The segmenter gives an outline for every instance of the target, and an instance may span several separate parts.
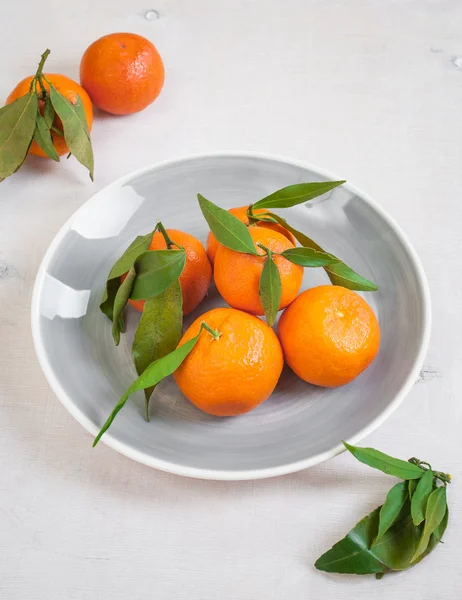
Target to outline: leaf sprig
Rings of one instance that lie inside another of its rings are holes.
[[[332,573],[355,574],[375,574],[378,580],[391,571],[401,571],[414,566],[434,550],[442,539],[447,526],[449,513],[447,503],[446,488],[451,479],[450,475],[432,470],[429,464],[414,458],[405,461],[397,459],[371,448],[360,448],[344,443],[345,447],[360,461],[387,474],[405,479],[392,487],[385,500],[384,504],[365,517],[342,539],[316,561],[315,567],[320,570]]]
[[[97,445],[102,436],[109,428],[117,415],[124,406],[131,395],[137,391],[144,390],[155,387],[162,380],[175,372],[195,346],[198,341],[202,331],[206,330],[211,335],[213,340],[217,340],[221,337],[221,332],[214,330],[204,321],[203,321],[197,335],[189,340],[166,355],[156,360],[147,366],[144,371],[126,391],[122,396],[111,413],[93,442],[93,447]]]
[[[28,93],[0,109],[0,181],[14,173],[21,167],[27,156],[31,144],[34,139],[47,156],[59,163],[60,159],[53,142],[52,132],[63,137],[70,151],[83,166],[87,167],[92,181],[94,177],[94,159],[85,112],[81,98],[77,95],[74,105],[49,82],[43,73],[43,67],[50,52],[48,48],[42,55],[35,75],[32,80]],[[60,131],[54,123],[56,115],[61,120],[63,131]]]
[[[143,311],[133,340],[132,355],[137,374],[141,375],[152,362],[161,358],[175,349],[181,337],[183,320],[182,309],[183,300],[179,279],[186,262],[185,249],[171,240],[162,223],[158,222],[154,230],[144,236],[138,236],[116,262],[109,273],[100,308],[105,315],[112,321],[112,332],[115,345],[120,344],[120,336],[124,331],[124,323],[123,312],[129,300],[145,300]],[[149,250],[150,243],[157,230],[164,236],[167,250]],[[145,419],[149,421],[149,401],[156,385],[145,388]]]
[[[361,291],[378,291],[377,285],[358,274],[354,270],[339,259],[336,262],[324,267],[324,269],[332,284],[342,286],[352,290]],[[292,227],[285,219],[274,213],[270,212],[259,216],[259,220],[266,221],[277,222],[294,235],[295,239],[304,247],[319,251],[324,252],[323,248],[310,238],[303,233]]]
[[[264,251],[264,264],[259,283],[259,291],[260,299],[268,325],[273,326],[279,308],[281,295],[281,282],[276,257],[279,255],[293,263],[306,268],[323,267],[332,283],[355,290],[368,291],[378,290],[376,285],[359,275],[334,255],[324,251],[322,247],[305,235],[289,225],[285,219],[269,211],[262,214],[255,214],[256,209],[288,208],[311,200],[322,195],[343,184],[345,180],[331,182],[314,182],[291,185],[281,189],[249,206],[247,214],[250,225],[262,221],[277,223],[293,234],[302,247],[290,248],[279,254],[271,251],[260,244],[257,245]],[[198,201],[202,212],[218,242],[231,249],[238,252],[262,256],[254,244],[247,226],[236,217],[224,209],[218,206],[198,193]]]

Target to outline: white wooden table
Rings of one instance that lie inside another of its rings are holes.
[[[23,0],[2,6],[0,95],[4,99],[19,79],[33,72],[41,53],[50,46],[49,70],[78,78],[79,59],[89,42],[112,31],[134,31],[155,42],[166,64],[166,85],[159,99],[146,111],[130,117],[97,116],[93,131],[97,181],[91,185],[85,170],[72,159],[61,164],[35,159],[0,186],[0,594],[2,600],[229,600],[386,599],[453,600],[461,598],[462,477],[460,443],[462,424],[462,267],[462,3],[458,0],[155,0],[89,0],[65,2]],[[314,570],[313,561],[381,500],[393,481],[344,455],[311,470],[269,481],[218,483],[183,479],[138,465],[102,445],[92,452],[91,437],[68,414],[50,390],[34,355],[29,322],[31,288],[41,257],[62,223],[93,194],[122,174],[160,160],[219,150],[256,150],[290,156],[328,169],[366,190],[396,218],[419,252],[430,282],[433,302],[432,342],[420,381],[396,413],[366,442],[404,459],[414,454],[455,475],[450,491],[451,520],[444,545],[414,570],[382,579],[327,576]]]

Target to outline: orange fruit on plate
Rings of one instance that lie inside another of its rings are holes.
[[[131,114],[143,110],[155,100],[161,91],[164,81],[164,66],[161,58],[155,46],[147,39],[139,35],[131,33],[114,33],[99,38],[88,47],[81,60],[80,69],[80,78],[81,84],[87,91],[95,105],[99,108],[112,114],[123,115]]]
[[[186,255],[186,264],[180,276],[179,281],[182,289],[183,299],[183,314],[186,315],[192,312],[200,303],[205,298],[212,279],[212,269],[205,250],[203,246],[199,240],[190,234],[174,229],[166,229],[171,240],[185,249]],[[161,233],[156,230],[148,250],[153,250],[166,249],[167,246]],[[129,300],[130,304],[142,313],[145,300]]]
[[[299,377],[312,384],[325,387],[337,387],[351,382],[372,363],[379,349],[380,341],[380,330],[377,318],[368,303],[356,293],[340,286],[327,285],[312,288],[300,294],[292,304],[281,315],[278,326],[278,333],[283,349],[286,362]]]
[[[275,333],[265,322],[249,314],[230,308],[217,308],[202,315],[188,328],[179,343],[179,347],[198,334],[203,321],[221,335],[216,339],[206,330],[202,331],[195,346],[174,374],[175,379],[183,394],[197,407],[207,413],[217,416],[233,416],[245,413],[255,408],[271,395],[279,379],[283,366],[283,355],[279,341]]]
[[[86,91],[77,83],[64,75],[58,74],[45,73],[44,75],[59,92],[72,103],[76,104],[77,95],[81,98],[87,121],[88,129],[91,130],[93,119],[93,114],[92,103]],[[29,92],[33,76],[29,76],[22,80],[13,90],[7,98],[6,104],[9,104]],[[51,133],[56,152],[61,156],[70,152],[63,137],[53,131]],[[29,154],[44,157],[48,157],[34,139],[29,149]],[[62,132],[63,129],[62,122],[56,114],[52,125]],[[39,110],[43,116],[44,101],[39,99]],[[43,83],[46,90],[49,91],[49,86],[44,78]],[[40,87],[37,81],[36,88],[38,94],[40,91]]]
[[[249,231],[260,256],[241,253],[230,249],[220,244],[215,257],[214,270],[214,277],[216,286],[223,299],[232,307],[257,315],[264,315],[259,295],[259,282],[266,256],[265,252],[256,245],[259,242],[274,252],[280,253],[295,246],[283,234],[264,227],[249,226]],[[281,279],[282,289],[281,299],[279,309],[284,308],[290,304],[298,294],[303,278],[303,267],[294,264],[281,256],[273,256],[274,261],[278,268]]]
[[[296,246],[296,241],[293,235],[280,224],[262,221],[258,221],[255,226],[263,227],[277,231],[285,236]],[[220,244],[212,232],[210,232],[207,239],[207,254],[213,266],[217,249]],[[244,206],[229,209],[228,211],[248,226],[249,224],[249,220],[247,215],[248,205]],[[268,212],[268,209],[257,209],[253,212],[257,215]]]

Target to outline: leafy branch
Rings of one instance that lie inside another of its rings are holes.
[[[142,374],[149,364],[166,355],[175,349],[181,337],[183,320],[182,309],[183,301],[179,278],[186,262],[185,250],[171,239],[162,223],[158,222],[153,231],[143,236],[138,236],[116,262],[113,266],[108,276],[105,289],[100,306],[101,311],[112,321],[112,331],[115,344],[119,345],[120,335],[124,330],[123,312],[129,299],[144,300],[143,311],[135,333],[132,348],[133,361],[138,375]],[[163,235],[168,250],[149,250],[152,239],[157,230]],[[154,390],[153,386],[145,389],[145,418],[149,422],[149,401]]]
[[[135,392],[155,387],[162,380],[175,372],[193,349],[198,341],[202,331],[206,331],[215,341],[220,338],[221,332],[214,330],[203,320],[198,334],[166,355],[152,362],[126,391],[119,400],[96,437],[93,443],[93,447],[96,446],[100,439],[112,424],[116,416],[125,405],[130,396]]]
[[[412,458],[407,461],[394,458],[372,448],[360,448],[344,443],[347,450],[361,462],[382,472],[404,479],[391,489],[386,498],[384,504],[365,517],[342,539],[316,561],[315,566],[318,570],[334,573],[355,574],[374,574],[379,580],[388,572],[404,570],[414,566],[427,556],[439,545],[447,526],[449,513],[447,503],[446,488],[451,479],[450,475],[432,469],[428,463]]]
[[[35,141],[45,154],[58,163],[60,159],[55,147],[53,135],[63,137],[72,154],[88,169],[93,181],[94,161],[86,117],[81,98],[77,95],[74,104],[58,91],[43,73],[44,64],[51,50],[47,49],[42,55],[35,74],[31,80],[29,92],[0,109],[0,181],[17,171],[26,159],[31,144]],[[56,126],[55,117],[59,117],[62,124],[62,131]]]

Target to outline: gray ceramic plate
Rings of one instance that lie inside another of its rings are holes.
[[[426,280],[417,256],[396,224],[365,195],[348,184],[314,201],[283,212],[289,221],[380,287],[380,292],[364,294],[379,318],[382,334],[381,351],[372,366],[350,385],[335,389],[322,389],[304,383],[286,368],[273,396],[252,412],[235,418],[214,418],[199,411],[184,398],[171,378],[161,383],[156,390],[151,422],[146,424],[142,416],[143,395],[133,396],[102,440],[114,449],[147,465],[182,475],[214,479],[247,479],[268,477],[300,470],[332,457],[342,450],[341,440],[359,441],[385,420],[399,404],[416,379],[428,344],[430,324],[429,297]],[[136,376],[129,351],[138,313],[129,309],[128,332],[117,349],[113,346],[110,324],[98,308],[107,275],[113,263],[136,235],[149,232],[160,218],[167,227],[183,229],[205,241],[208,230],[197,204],[197,192],[226,208],[250,203],[284,186],[299,182],[341,178],[292,161],[250,154],[233,154],[195,157],[157,165],[126,176],[95,195],[63,226],[45,255],[37,277],[32,304],[32,327],[38,357],[52,388],[71,414],[92,434],[96,434],[117,401]],[[304,288],[329,282],[322,269],[305,269]],[[187,324],[200,313],[223,303],[213,288],[205,302],[187,319]]]

